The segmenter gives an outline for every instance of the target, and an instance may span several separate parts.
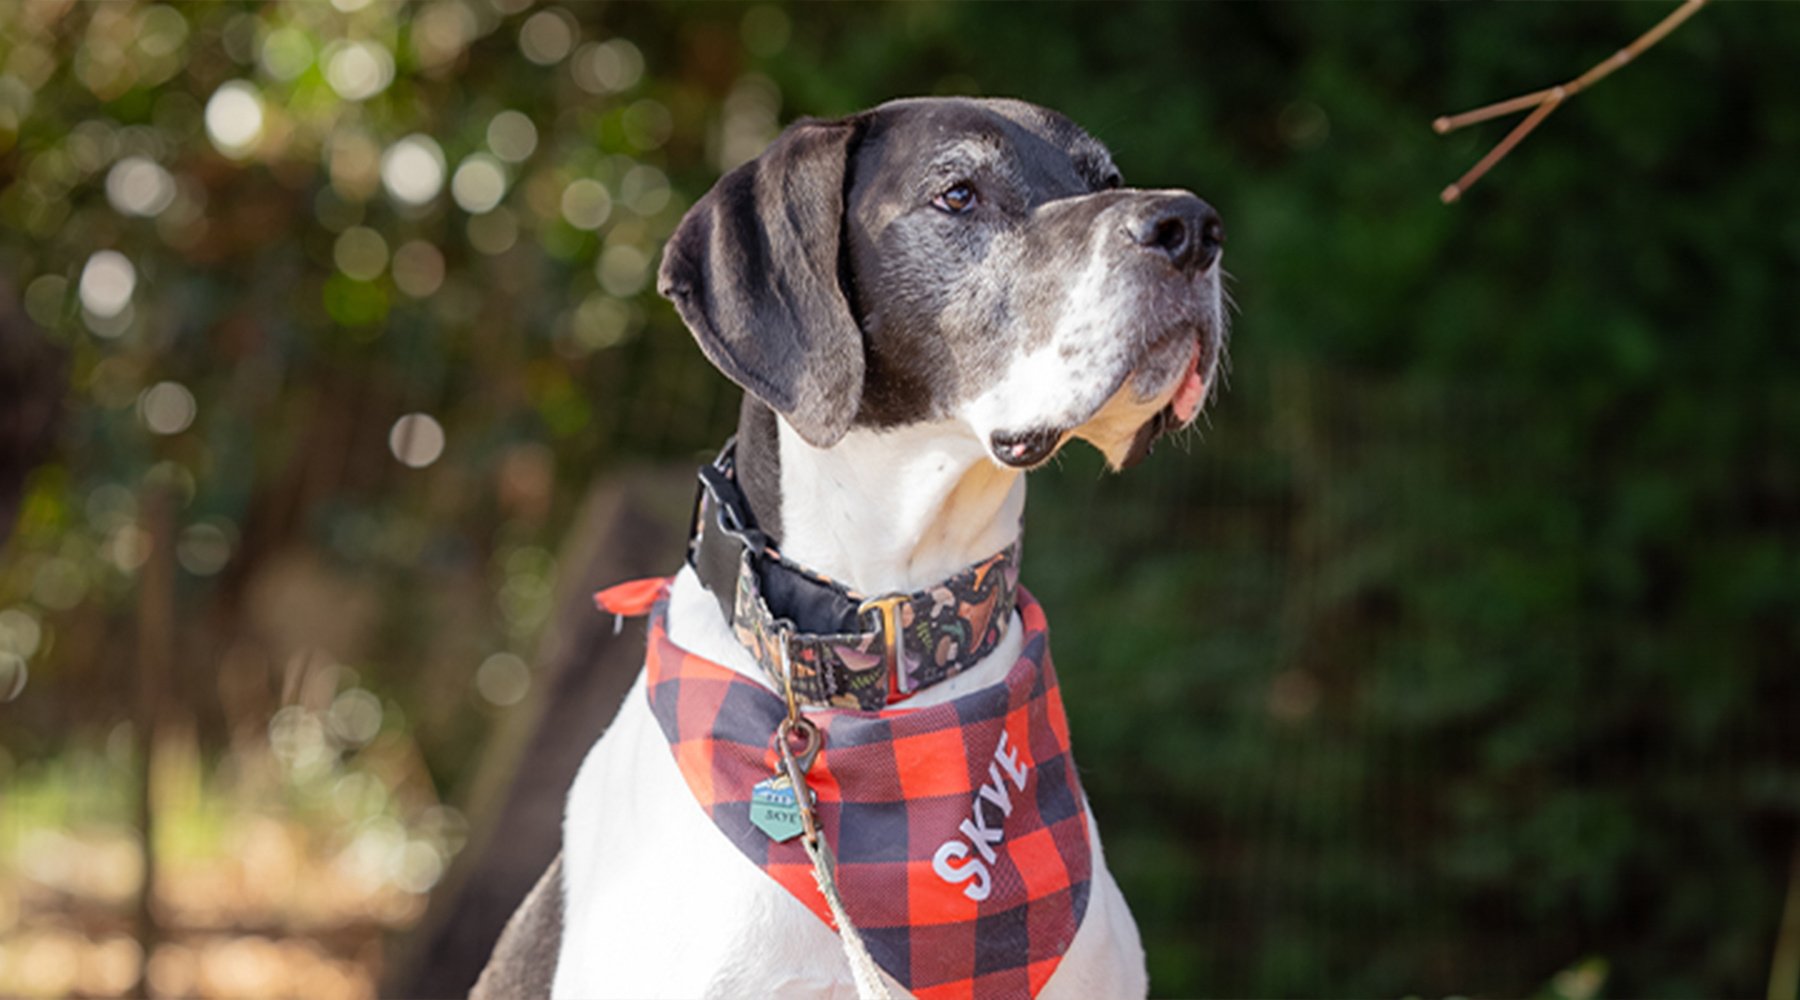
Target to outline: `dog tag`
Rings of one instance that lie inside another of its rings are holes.
[[[776,842],[785,842],[799,835],[804,828],[792,783],[786,775],[777,775],[764,779],[754,786],[749,806],[750,821]]]

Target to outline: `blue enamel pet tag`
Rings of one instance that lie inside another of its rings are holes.
[[[792,784],[787,776],[781,775],[763,779],[754,786],[749,806],[749,820],[775,842],[786,842],[802,833],[803,825]]]

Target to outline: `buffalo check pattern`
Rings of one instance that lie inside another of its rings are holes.
[[[823,748],[808,774],[827,841],[836,853],[838,888],[874,959],[899,983],[926,1000],[1034,996],[1046,983],[1075,936],[1091,890],[1091,859],[1085,802],[1070,750],[1067,722],[1049,653],[1046,622],[1041,607],[1021,589],[1017,606],[1025,629],[1024,649],[1004,681],[943,704],[911,710],[902,703],[880,711],[817,708],[808,713],[826,735]],[[799,839],[774,843],[748,819],[752,787],[776,771],[775,730],[785,713],[784,701],[768,688],[675,646],[666,635],[666,597],[651,610],[647,662],[649,702],[689,788],[726,838],[830,926],[831,919]]]

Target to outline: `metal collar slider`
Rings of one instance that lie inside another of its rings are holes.
[[[905,672],[902,654],[904,638],[900,618],[900,607],[911,600],[906,594],[892,594],[864,600],[858,608],[858,614],[865,614],[873,610],[880,613],[882,639],[884,643],[884,657],[891,700],[910,695],[914,687],[911,677]]]

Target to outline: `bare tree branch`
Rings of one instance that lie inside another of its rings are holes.
[[[1683,4],[1634,41],[1576,78],[1562,84],[1455,115],[1438,117],[1432,124],[1436,132],[1444,134],[1462,127],[1530,109],[1531,113],[1471,169],[1441,192],[1440,197],[1445,205],[1454,202],[1563,102],[1624,66],[1659,41],[1699,10],[1709,0],[1684,0]]]

